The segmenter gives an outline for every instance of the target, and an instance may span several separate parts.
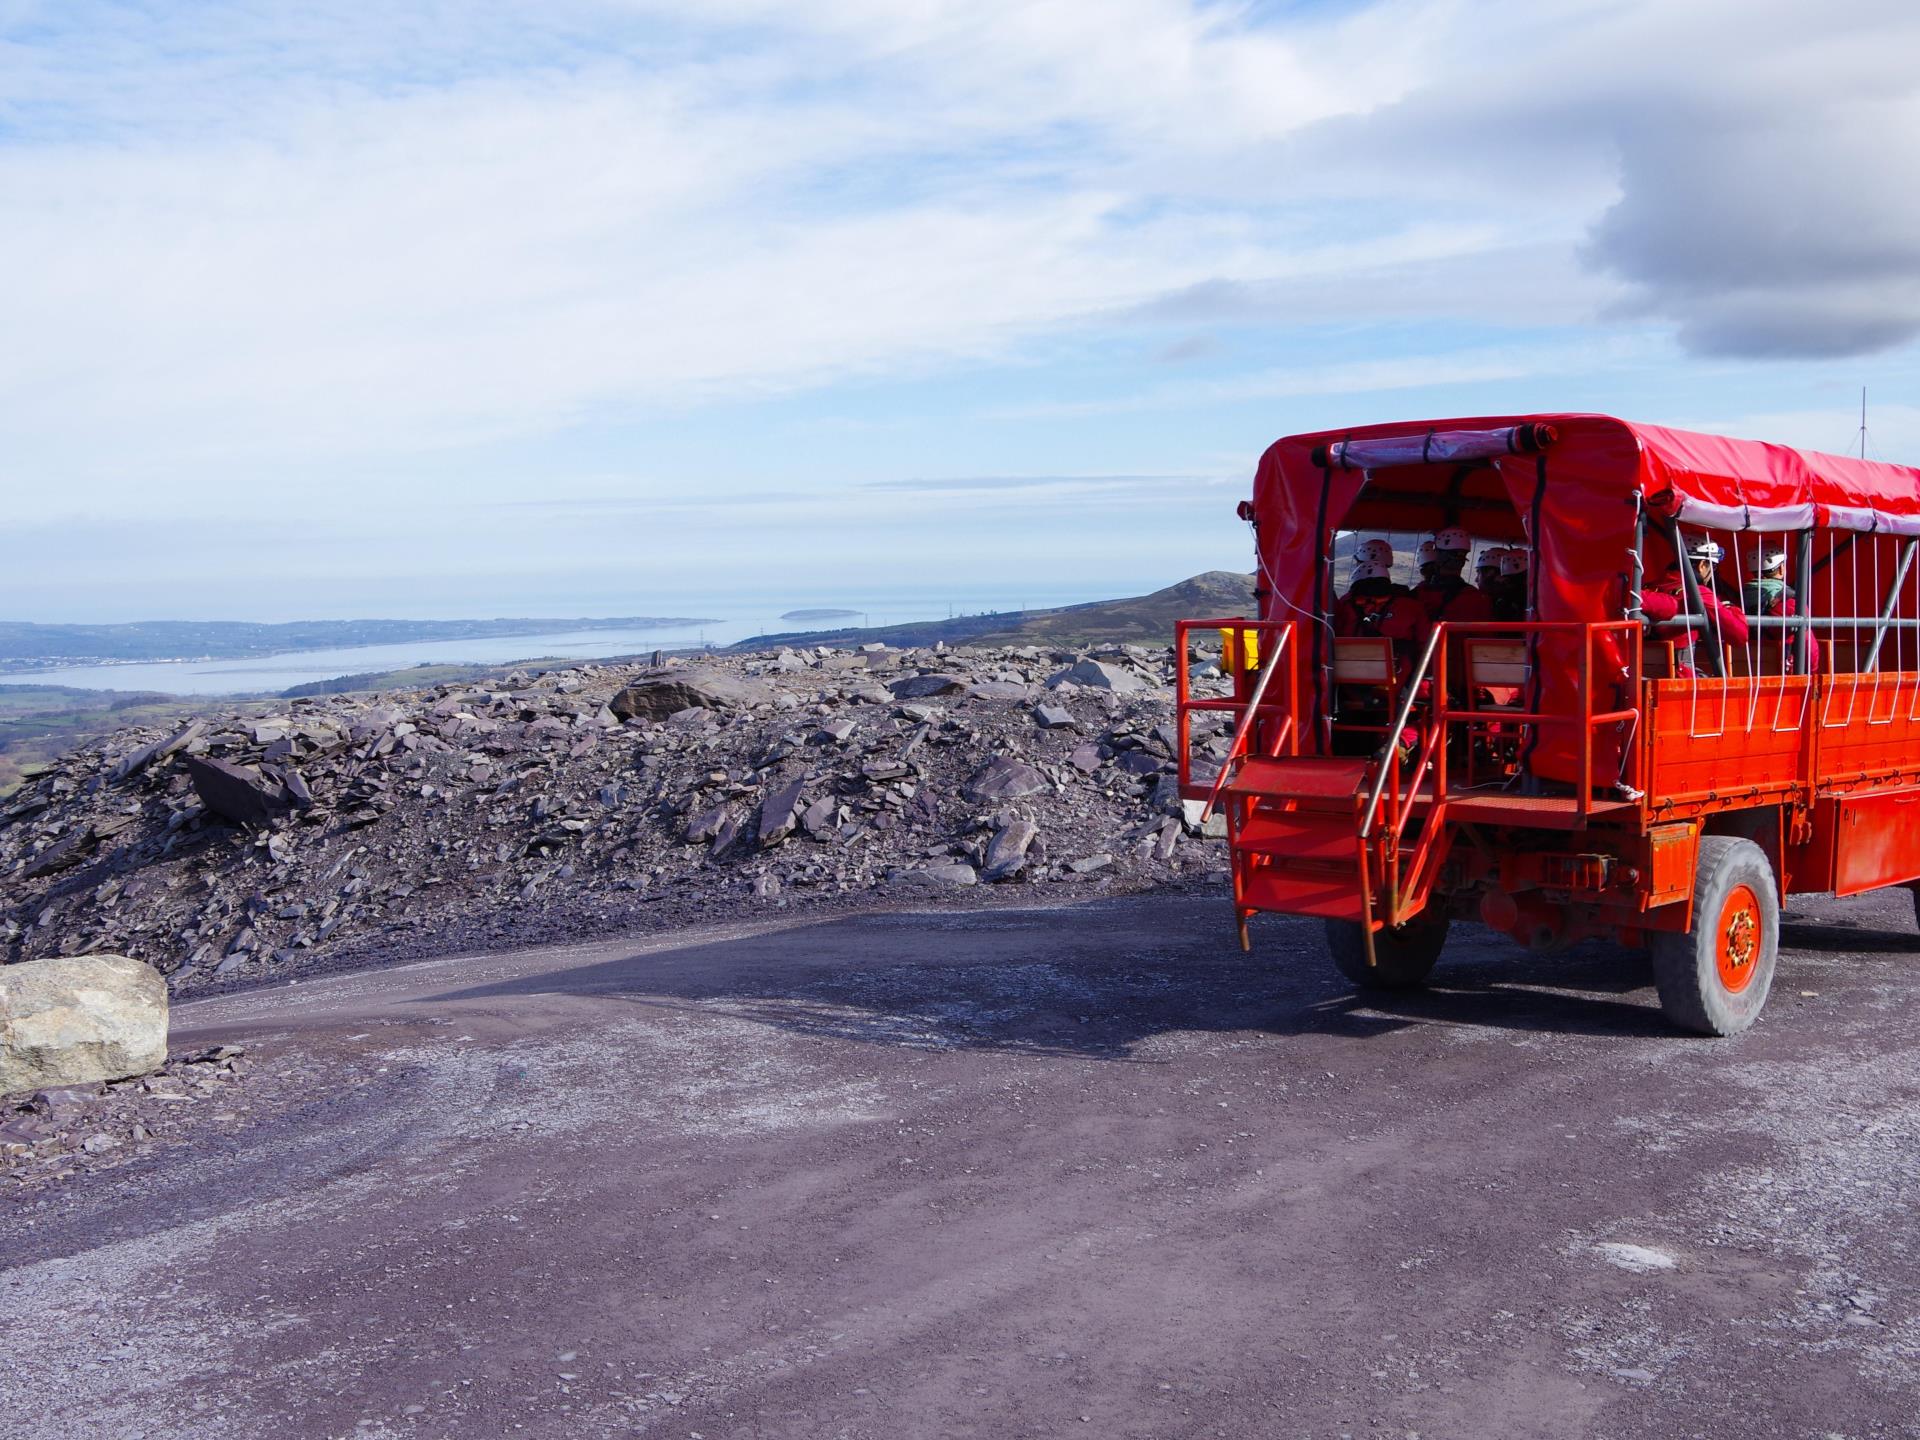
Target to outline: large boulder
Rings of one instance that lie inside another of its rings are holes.
[[[1029,851],[1038,834],[1037,826],[1029,820],[1018,818],[1005,823],[994,833],[986,852],[980,877],[990,881],[1006,879],[1020,872],[1027,864]]]
[[[988,803],[1017,799],[1042,793],[1052,788],[1043,773],[1029,763],[997,756],[971,776],[963,787],[963,797],[977,803]]]
[[[1088,688],[1104,689],[1115,693],[1136,691],[1144,687],[1145,682],[1128,670],[1093,659],[1083,659],[1049,677],[1046,682],[1048,687],[1070,684]]]
[[[778,844],[789,836],[799,821],[802,808],[801,803],[806,782],[803,778],[794,780],[770,793],[762,803],[757,824],[757,838],[760,845],[766,847]]]
[[[618,692],[608,704],[613,714],[621,719],[661,720],[690,709],[718,710],[744,708],[767,701],[767,692],[759,686],[736,677],[710,671],[689,671],[644,678]]]
[[[168,996],[165,981],[150,965],[122,955],[94,955],[36,960],[0,967],[0,1094],[22,1093],[44,1088],[115,1080],[152,1071],[166,1061],[168,1029]]]
[[[900,700],[918,699],[965,694],[969,688],[967,681],[955,675],[942,673],[928,673],[910,676],[891,682],[888,688],[894,698]]]
[[[168,738],[156,741],[125,756],[114,769],[111,778],[115,781],[126,779],[138,773],[154,762],[180,751],[205,732],[205,721],[195,719]]]
[[[265,824],[291,807],[292,802],[283,785],[254,767],[239,765],[215,758],[187,755],[185,763],[190,779],[207,810],[236,824]]]

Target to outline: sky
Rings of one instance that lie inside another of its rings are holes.
[[[940,594],[967,609],[1137,593],[1209,568],[1249,568],[1249,535],[1233,514],[1262,448],[1284,433],[1376,420],[1581,409],[1838,451],[1856,448],[1865,386],[1869,455],[1920,464],[1920,7],[1907,0],[1333,0],[1210,4],[1191,0],[367,0],[298,7],[274,0],[0,0],[0,618],[38,620],[729,613],[721,607]]]

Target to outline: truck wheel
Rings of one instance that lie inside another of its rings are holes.
[[[1397,991],[1423,986],[1445,943],[1450,926],[1447,916],[1424,916],[1402,927],[1382,929],[1374,934],[1375,965],[1368,966],[1365,939],[1360,923],[1333,919],[1326,920],[1327,947],[1336,966],[1345,978],[1361,989]]]
[[[1764,851],[1750,840],[1728,836],[1706,836],[1700,841],[1694,888],[1692,929],[1688,933],[1657,932],[1650,938],[1654,973],[1663,1012],[1674,1025],[1702,1034],[1725,1036],[1745,1031],[1758,1017],[1770,991],[1777,958],[1779,919],[1776,879]]]

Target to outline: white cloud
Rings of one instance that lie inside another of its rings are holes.
[[[573,0],[406,0],[301,8],[260,0],[178,0],[172,4],[0,2],[0,415],[13,521],[220,506],[229,554],[290,472],[368,510],[569,489],[568,474],[645,472],[648,497],[733,483],[830,491],[857,452],[866,476],[921,473],[917,458],[875,461],[886,416],[814,414],[806,455],[742,456],[707,477],[643,454],[564,454],[570,436],[692,414],[701,405],[1025,366],[1030,400],[952,398],[950,425],[1060,422],[1145,407],[1170,415],[1235,401],[1377,393],[1443,379],[1496,391],[1523,375],[1633,369],[1698,376],[1664,339],[1723,356],[1855,354],[1920,332],[1920,117],[1914,112],[1920,15],[1908,0],[1660,0],[1393,0],[1320,9],[1176,0]],[[950,461],[1008,475],[1184,467],[1228,442],[1195,429],[1152,456],[1054,453]],[[1197,358],[1191,380],[1113,362],[1107,401],[1066,368],[1100,349]],[[1194,332],[1238,330],[1265,339],[1235,350]],[[1314,326],[1310,360],[1285,341]]]

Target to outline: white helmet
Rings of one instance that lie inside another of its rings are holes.
[[[1475,570],[1499,570],[1507,553],[1505,547],[1491,546],[1482,549],[1475,562]]]
[[[1530,553],[1523,547],[1511,547],[1502,552],[1500,568],[1502,576],[1523,575],[1528,572],[1530,561]]]
[[[1459,527],[1446,527],[1436,532],[1432,538],[1432,544],[1438,552],[1469,552],[1472,548],[1472,542],[1465,530]]]
[[[1362,541],[1353,552],[1355,562],[1391,566],[1395,557],[1392,545],[1384,539],[1375,538]]]
[[[1391,566],[1374,561],[1363,560],[1355,563],[1350,576],[1350,584],[1357,583],[1366,580],[1383,580],[1391,578]]]
[[[1721,546],[1710,538],[1703,538],[1686,546],[1686,555],[1696,561],[1705,560],[1716,564],[1720,562],[1724,553]]]
[[[1784,549],[1770,548],[1764,551],[1761,558],[1762,575],[1784,574],[1787,557]]]
[[[1417,563],[1423,569],[1435,562],[1437,552],[1433,540],[1427,540],[1421,542],[1417,550]]]

